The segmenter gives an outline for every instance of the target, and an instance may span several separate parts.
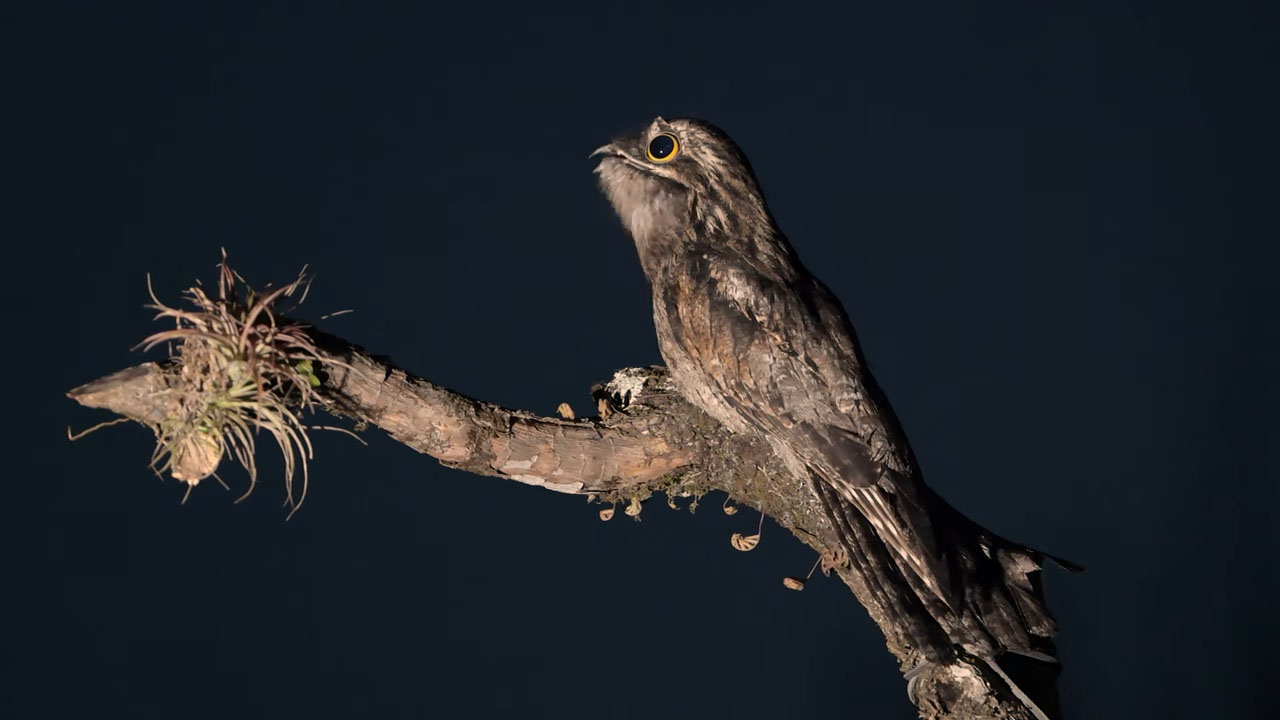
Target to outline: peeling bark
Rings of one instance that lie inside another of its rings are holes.
[[[543,417],[478,401],[432,384],[339,339],[311,331],[327,360],[320,392],[330,412],[382,428],[405,445],[438,459],[442,464],[475,474],[501,477],[565,493],[598,495],[607,501],[642,500],[656,492],[695,497],[717,489],[765,513],[822,556],[824,570],[838,574],[884,633],[888,648],[909,676],[908,693],[925,719],[1034,718],[1023,691],[1050,717],[1057,717],[1056,663],[1015,661],[1017,674],[957,650],[940,637],[935,648],[912,647],[908,638],[917,637],[923,610],[902,599],[902,584],[892,577],[892,564],[870,552],[861,557],[848,558],[809,481],[792,477],[762,438],[734,434],[682,399],[669,384],[663,367],[621,370],[611,381],[592,389],[601,416],[574,420]],[[85,406],[105,409],[153,427],[164,416],[168,366],[146,362],[72,390],[68,396]],[[974,524],[949,507],[954,532],[973,532]],[[934,663],[922,662],[928,656],[944,658]],[[1011,673],[1021,690],[1011,686]]]

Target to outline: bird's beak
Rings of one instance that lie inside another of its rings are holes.
[[[623,153],[612,143],[608,143],[597,148],[589,154],[588,159],[589,159],[598,155],[622,155]]]

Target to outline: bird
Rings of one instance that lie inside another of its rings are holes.
[[[904,431],[870,371],[849,317],[836,295],[805,267],[772,215],[747,157],[723,130],[701,119],[656,117],[641,133],[618,138],[591,152],[601,188],[633,242],[650,288],[658,347],[677,392],[733,432],[763,435],[789,472],[808,481],[852,562],[871,563],[894,573],[894,584],[883,592],[890,604],[900,604],[909,642],[930,662],[958,649],[988,659],[1009,651],[1052,661],[1051,638],[1056,628],[1038,584],[1040,553],[1002,539],[963,517],[926,486]]]

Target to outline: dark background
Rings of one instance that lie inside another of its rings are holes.
[[[621,515],[604,525],[583,500],[446,470],[371,430],[368,449],[338,434],[320,437],[307,504],[286,523],[276,461],[266,461],[263,485],[245,502],[207,482],[180,506],[183,486],[148,472],[149,433],[116,426],[69,445],[64,434],[107,418],[63,398],[69,388],[144,359],[128,348],[156,328],[145,309],[147,272],[166,301],[197,278],[211,283],[220,245],[251,282],[287,281],[307,262],[317,277],[304,316],[355,308],[320,325],[433,380],[483,399],[549,414],[563,400],[588,413],[588,386],[622,367],[658,362],[645,285],[631,246],[595,185],[589,150],[660,115],[699,115],[724,127],[750,155],[776,215],[806,262],[843,298],[934,487],[984,525],[1088,565],[1085,575],[1046,572],[1049,601],[1061,621],[1062,692],[1072,718],[1257,717],[1273,704],[1279,438],[1275,170],[1263,148],[1276,128],[1273,9],[1222,2],[1192,10],[1093,3],[1053,9],[1026,2],[961,10],[949,4],[865,3],[833,13],[792,4],[711,9],[631,3],[561,10],[512,6],[339,8],[320,3],[194,10],[89,3],[4,9],[6,160],[4,311],[9,331],[3,515],[4,615],[0,711],[5,717],[558,717],[913,718],[901,678],[864,611],[837,581],[816,579],[803,594],[784,591],[779,578],[807,571],[813,554],[769,522],[757,552],[733,552],[728,534],[755,528],[753,511],[725,518],[715,495],[693,516],[649,502],[639,524]],[[223,468],[237,491],[244,474]]]

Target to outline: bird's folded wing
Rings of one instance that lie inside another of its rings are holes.
[[[664,300],[675,340],[725,401],[762,432],[806,452],[807,461],[841,478],[848,486],[874,485],[885,470],[910,475],[909,453],[902,438],[886,424],[884,411],[864,386],[862,369],[854,340],[838,303],[808,276],[789,283],[774,280],[735,259],[709,252],[691,255],[679,281],[669,284]]]
[[[884,401],[869,391],[851,327],[837,301],[814,279],[805,275],[792,282],[775,281],[745,263],[710,251],[692,255],[679,280],[667,287],[666,309],[675,340],[713,385],[719,399],[774,442],[783,444],[822,480],[831,484],[874,528],[908,574],[922,582],[934,596],[950,606],[953,601],[927,509],[923,505],[909,450]]]

